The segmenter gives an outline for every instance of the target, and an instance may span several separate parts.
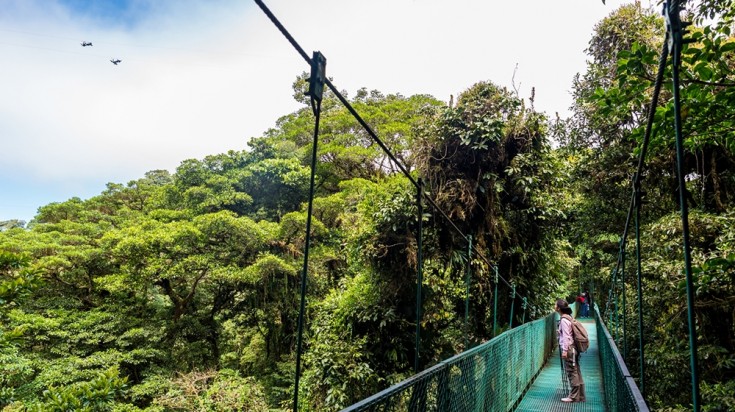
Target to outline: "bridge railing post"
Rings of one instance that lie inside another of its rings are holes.
[[[525,320],[527,309],[527,298],[525,297],[523,297],[522,303],[522,307],[523,311],[522,320],[521,324],[525,324]]]
[[[512,285],[511,300],[510,320],[509,321],[509,329],[513,329],[513,324],[514,310],[516,295],[516,288],[515,283],[512,282],[511,285]]]

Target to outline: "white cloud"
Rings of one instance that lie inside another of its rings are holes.
[[[214,1],[191,1],[148,2],[147,14],[130,24],[114,24],[71,13],[52,1],[14,1],[0,18],[2,63],[0,67],[0,139],[3,155],[0,173],[33,183],[95,182],[98,188],[86,192],[99,193],[107,181],[125,182],[142,176],[148,170],[164,168],[173,171],[181,160],[245,148],[247,138],[263,133],[280,116],[297,109],[290,87],[294,77],[309,68],[254,3],[230,0]],[[536,86],[536,109],[564,113],[571,102],[568,93],[574,73],[584,70],[584,53],[594,24],[620,4],[612,0],[605,6],[593,0],[519,0],[511,2],[468,0],[386,0],[362,1],[328,0],[300,1],[274,0],[266,3],[307,51],[321,50],[328,59],[327,71],[339,88],[353,92],[363,86],[389,93],[428,93],[446,101],[479,80],[490,80],[509,87],[517,63],[516,85],[525,99]],[[94,47],[80,47],[81,40],[94,42]],[[111,65],[109,58],[121,58],[121,65]],[[0,211],[0,221],[10,212]]]

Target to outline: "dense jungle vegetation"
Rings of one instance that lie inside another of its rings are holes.
[[[295,367],[295,341],[314,117],[303,95],[306,75],[294,82],[294,97],[305,104],[302,109],[282,117],[272,129],[248,141],[248,149],[183,161],[174,173],[156,169],[127,184],[110,183],[97,197],[43,205],[28,226],[16,221],[3,222],[0,234],[0,409],[7,411],[284,411],[290,408]],[[587,69],[573,80],[573,115],[566,120],[535,112],[533,102],[487,80],[471,86],[448,105],[428,95],[404,96],[360,89],[350,101],[413,175],[426,181],[426,189],[459,228],[473,237],[475,247],[532,301],[529,319],[546,315],[557,297],[568,297],[587,286],[604,308],[631,195],[631,179],[642,138],[665,29],[660,13],[629,4],[615,11],[597,25],[589,44]],[[304,410],[335,411],[413,374],[418,213],[415,190],[333,96],[327,94],[323,103],[309,270],[302,395]],[[682,88],[687,184],[691,224],[697,322],[704,411],[735,410],[735,76],[734,1],[704,0],[690,10],[692,40],[683,53]],[[675,161],[670,64],[655,119],[643,186],[647,194],[642,216],[643,295],[647,401],[655,410],[686,410],[691,403],[686,305]],[[493,273],[483,259],[466,260],[466,243],[428,206],[423,215],[424,308],[421,363],[427,367],[466,348],[492,338]],[[469,328],[464,327],[464,273],[468,263],[473,267]],[[638,377],[637,328],[628,328],[628,367]],[[498,317],[507,329],[510,296],[501,290]],[[627,301],[636,302],[635,279],[628,276]],[[629,326],[638,321],[632,303],[627,314]],[[635,274],[635,259],[629,258],[626,273]],[[632,240],[626,253],[636,256]]]

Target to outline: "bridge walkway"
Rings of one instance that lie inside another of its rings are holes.
[[[564,403],[559,400],[568,394],[568,388],[565,392],[562,381],[562,372],[558,347],[551,356],[515,410],[517,412],[591,412],[606,411],[602,370],[600,360],[596,326],[594,318],[578,318],[586,328],[590,339],[590,346],[587,352],[582,355],[580,361],[586,392],[586,403]]]

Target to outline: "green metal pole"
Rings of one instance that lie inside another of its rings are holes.
[[[525,324],[525,320],[527,308],[527,299],[525,296],[522,301],[523,314],[522,319],[522,324]]]
[[[294,412],[298,411],[299,387],[301,368],[301,357],[303,341],[303,331],[305,320],[305,305],[307,289],[307,281],[313,208],[313,201],[315,189],[315,178],[317,162],[317,152],[322,96],[325,78],[326,58],[319,52],[314,51],[311,66],[311,72],[309,92],[311,99],[312,108],[315,119],[312,148],[309,194],[305,234],[304,255],[300,288],[300,308],[297,323],[297,340],[293,408]]]
[[[636,256],[637,264],[637,293],[638,317],[639,371],[639,386],[641,393],[645,399],[645,382],[643,326],[642,295],[642,274],[641,253],[640,230],[640,220],[641,196],[640,183],[639,179],[634,179],[636,196],[635,215]]]
[[[468,242],[467,265],[466,269],[465,286],[465,293],[466,297],[465,302],[464,326],[465,340],[465,350],[469,349],[469,324],[468,320],[469,310],[470,288],[471,274],[472,250],[472,236],[468,234],[467,238]]]
[[[622,261],[621,266],[622,299],[622,326],[623,348],[623,360],[627,359],[627,334],[626,319],[627,311],[626,298],[625,269],[626,254],[625,249],[625,241],[621,242],[621,257]]]
[[[416,304],[416,317],[415,350],[414,369],[415,373],[419,373],[420,345],[421,324],[422,316],[422,285],[423,281],[422,260],[422,243],[423,221],[423,181],[419,177],[418,182],[417,198],[418,214],[417,255],[417,281]]]
[[[621,325],[620,318],[620,296],[619,291],[616,290],[615,297],[615,337],[616,343],[619,348],[621,335],[620,326]]]
[[[512,329],[513,327],[514,306],[515,302],[516,294],[516,287],[514,283],[512,285],[512,289],[511,298],[512,296],[511,305],[510,318],[509,325],[509,329]]]
[[[684,156],[679,83],[679,76],[681,52],[684,30],[679,15],[681,8],[679,1],[666,1],[665,5],[670,29],[670,41],[669,46],[672,52],[673,69],[672,74],[674,109],[674,117],[676,140],[677,172],[682,228],[688,313],[687,317],[689,330],[690,360],[693,407],[694,412],[700,412],[700,401],[697,350],[697,336],[694,315],[694,289],[691,264],[691,252],[689,238],[689,227],[686,183],[684,175]]]
[[[493,298],[494,302],[493,315],[493,337],[497,337],[497,314],[498,292],[498,284],[499,278],[498,267],[494,265],[494,275],[495,273],[494,279],[495,285]]]
[[[608,325],[613,329],[610,329],[613,334],[614,334],[614,314],[612,309],[611,308],[613,304],[613,287],[611,286],[608,292],[608,298],[606,304],[606,308],[605,310],[608,316]]]
[[[615,274],[613,281],[613,286],[614,300],[613,304],[614,312],[614,321],[613,325],[614,329],[614,338],[617,343],[618,339],[618,330],[619,320],[618,301],[619,297],[617,291],[617,268]]]

